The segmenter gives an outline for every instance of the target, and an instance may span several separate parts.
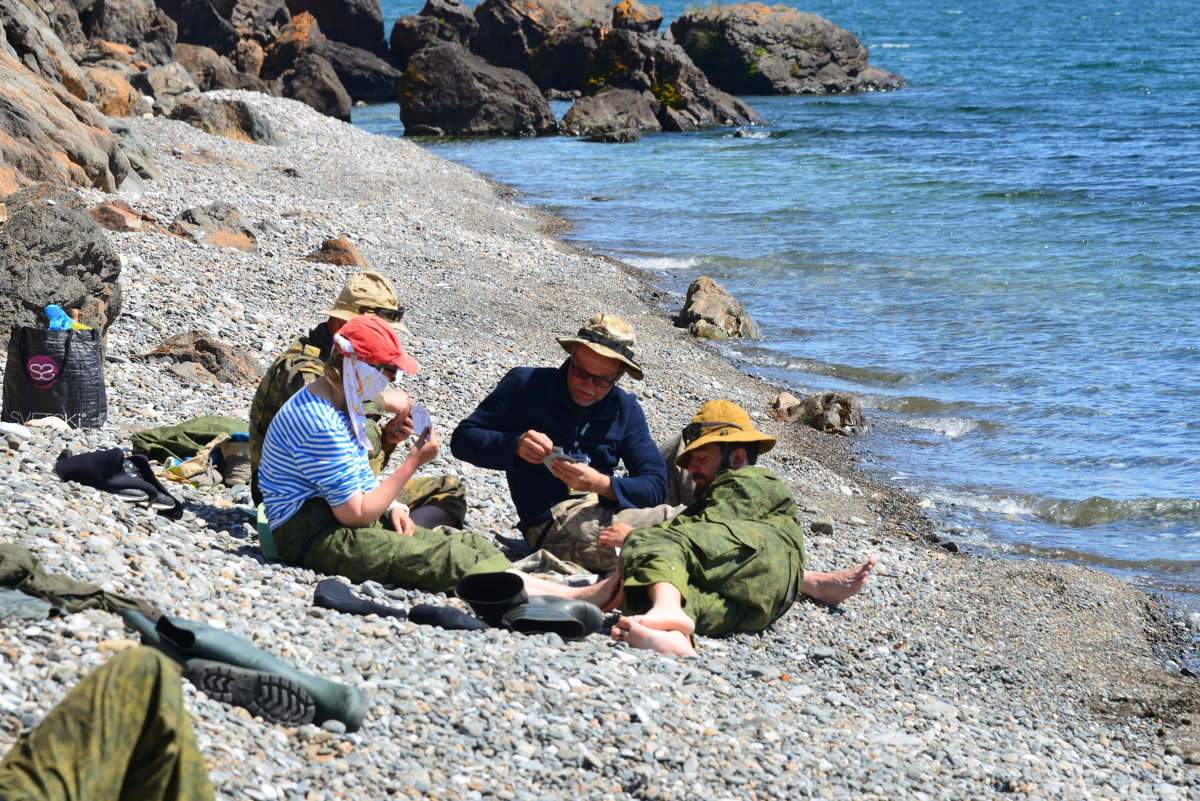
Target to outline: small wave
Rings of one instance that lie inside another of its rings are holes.
[[[1004,515],[1030,515],[1034,513],[1034,508],[1022,499],[1010,497],[996,497],[966,492],[946,490],[941,490],[928,493],[929,499],[937,503],[963,507],[986,513]]]
[[[759,129],[739,128],[729,135],[735,138],[758,139],[767,139],[771,138],[771,132]]]
[[[980,428],[978,422],[967,418],[955,417],[925,417],[904,419],[904,423],[915,428],[931,431],[942,435],[949,439],[956,439]]]
[[[1046,521],[1074,527],[1088,527],[1132,519],[1149,519],[1163,521],[1200,518],[1200,500],[1173,498],[1144,498],[1129,500],[1120,500],[1095,496],[1082,500],[1043,499],[1032,503],[1033,514]]]
[[[649,257],[638,257],[626,256],[623,260],[636,267],[644,270],[665,273],[680,270],[688,270],[697,266],[699,262],[697,258]]]
[[[882,43],[880,44],[875,44],[871,45],[871,49],[909,49],[912,45],[908,43]]]

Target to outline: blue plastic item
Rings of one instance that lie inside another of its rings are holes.
[[[64,330],[72,328],[73,322],[69,315],[58,305],[52,304],[45,307],[45,312],[49,320],[48,328],[52,330]]]

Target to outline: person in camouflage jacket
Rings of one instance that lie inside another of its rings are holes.
[[[623,590],[622,613],[611,636],[635,647],[683,655],[695,654],[693,635],[718,636],[739,631],[760,632],[788,610],[800,593],[832,606],[859,592],[876,564],[874,555],[856,567],[832,573],[805,572],[803,528],[787,486],[769,470],[754,465],[758,456],[774,447],[775,439],[754,429],[745,410],[725,400],[706,402],[683,433],[684,446],[675,461],[694,479],[698,500],[670,520],[628,532],[620,554],[620,571],[593,586],[592,593],[600,600]]]
[[[333,350],[332,338],[347,321],[361,314],[375,314],[390,322],[400,333],[410,333],[401,321],[403,311],[390,280],[376,273],[364,272],[350,277],[332,308],[326,311],[328,319],[291,344],[288,350],[264,373],[251,405],[249,427],[252,496],[257,504],[263,502],[258,483],[258,469],[269,424],[287,399],[324,374],[324,364]],[[461,529],[466,511],[465,487],[452,476],[426,476],[409,481],[396,499],[411,508],[413,521],[427,529],[445,525]],[[365,432],[371,444],[369,459],[375,474],[381,473],[396,445],[412,433],[408,395],[400,390],[389,390],[363,404],[367,417]],[[389,412],[395,414],[388,423],[382,422]]]

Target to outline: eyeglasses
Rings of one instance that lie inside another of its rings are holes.
[[[405,310],[403,306],[396,308],[373,306],[353,306],[352,309],[358,314],[372,314],[381,318],[389,322],[397,322],[402,319]]]
[[[389,381],[395,381],[400,369],[397,365],[388,363],[390,364],[376,365],[370,365],[385,375]]]
[[[739,425],[727,422],[705,422],[701,423],[691,423],[684,428],[682,432],[683,444],[688,445],[703,435],[705,429],[721,427],[728,427],[740,430],[745,430]],[[726,435],[730,432],[722,431],[720,435]]]
[[[595,374],[587,371],[577,365],[573,355],[570,360],[570,369],[573,376],[580,381],[590,381],[597,389],[606,390],[612,387],[621,376],[620,372],[615,376],[611,378]]]

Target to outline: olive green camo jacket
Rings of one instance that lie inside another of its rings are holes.
[[[766,468],[752,466],[720,472],[698,500],[669,521],[630,531],[620,555],[625,594],[623,609],[627,614],[644,613],[650,606],[646,588],[657,582],[669,582],[681,591],[684,611],[696,621],[696,635],[717,636],[737,631],[761,631],[785,611],[798,596],[805,568],[803,528],[787,486]]]

